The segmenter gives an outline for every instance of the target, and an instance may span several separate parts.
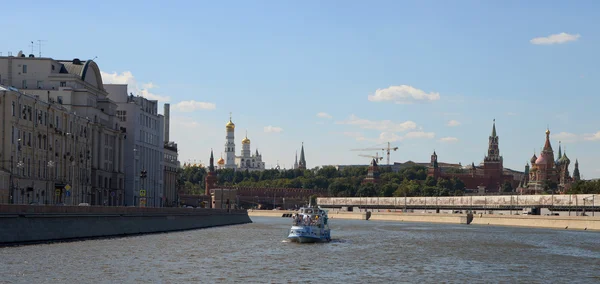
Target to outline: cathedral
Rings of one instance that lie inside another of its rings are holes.
[[[559,193],[563,193],[568,190],[573,182],[579,180],[579,166],[576,160],[572,178],[569,172],[570,160],[566,153],[566,149],[563,154],[559,141],[558,158],[554,160],[554,153],[550,141],[550,132],[547,128],[546,133],[546,138],[544,146],[538,157],[534,154],[530,160],[531,168],[528,163],[525,168],[526,175],[523,178],[519,186],[518,191],[522,193],[535,194],[541,193],[548,189],[554,189]]]
[[[225,158],[226,159],[221,158],[217,163],[219,168],[224,168],[238,170],[260,171],[265,169],[265,162],[262,161],[262,157],[257,148],[252,154],[250,145],[251,141],[247,136],[241,140],[242,145],[241,156],[235,156],[235,125],[232,121],[230,115],[230,119],[226,126]]]

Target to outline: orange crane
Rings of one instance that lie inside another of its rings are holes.
[[[390,142],[387,142],[387,147],[383,148],[373,148],[355,149],[351,149],[351,151],[377,151],[381,150],[386,152],[387,154],[387,165],[390,165],[390,152],[393,151],[397,151],[399,147],[395,146],[393,148],[390,144]],[[383,157],[379,158],[382,159],[383,159]]]

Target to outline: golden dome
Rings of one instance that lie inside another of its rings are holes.
[[[224,165],[225,163],[224,159],[221,157],[217,162],[218,165]]]
[[[235,124],[230,120],[226,125],[226,129],[229,130],[234,130],[235,128]]]
[[[550,131],[548,128],[545,133],[548,135],[549,133],[550,135]]]
[[[246,136],[242,141],[242,144],[250,144],[250,138],[249,140]]]

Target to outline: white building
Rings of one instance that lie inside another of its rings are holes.
[[[230,118],[229,122],[226,125],[225,159],[224,164],[224,168],[227,168],[239,170],[248,170],[250,171],[265,170],[265,162],[262,161],[262,156],[257,149],[253,154],[250,146],[251,140],[246,136],[242,141],[242,148],[240,157],[235,155],[235,125]]]
[[[107,84],[103,86],[109,92],[109,98],[117,104],[117,115],[121,124],[125,126],[127,137],[124,148],[125,172],[125,205],[156,207],[162,207],[164,200],[164,188],[163,184],[164,164],[164,126],[163,115],[158,114],[158,100],[149,100],[140,96],[128,95],[127,84]],[[145,178],[141,174],[142,170],[146,172]]]
[[[21,163],[36,165],[39,172],[43,168],[40,163],[55,164],[55,175],[46,175],[45,179],[54,181],[55,194],[61,194],[60,202],[75,204],[81,201],[97,205],[122,205],[124,180],[123,150],[122,146],[125,136],[116,117],[117,105],[108,98],[108,94],[104,88],[98,65],[93,60],[83,61],[78,59],[68,60],[56,60],[49,58],[37,58],[32,55],[26,56],[20,52],[15,56],[0,57],[0,84],[16,88],[22,93],[33,98],[31,105],[25,105],[19,101],[15,102],[18,109],[25,108],[27,115],[38,121],[32,126],[23,126],[29,130],[22,130],[19,135],[26,135],[21,142],[32,140],[33,146],[38,138],[38,145],[48,144],[49,157],[41,157],[39,151],[32,151],[26,162],[19,157]],[[59,135],[70,137],[70,141],[64,141]],[[42,129],[39,123],[42,118],[45,123]],[[46,189],[44,194],[50,194],[50,189]],[[55,199],[50,198],[48,202],[52,203]],[[34,184],[33,191],[37,190]]]

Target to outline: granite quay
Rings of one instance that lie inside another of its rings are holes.
[[[237,224],[252,223],[246,211],[236,210],[173,208],[74,206],[45,206],[23,205],[0,205],[0,245],[4,245],[90,238],[120,236],[185,230]]]

